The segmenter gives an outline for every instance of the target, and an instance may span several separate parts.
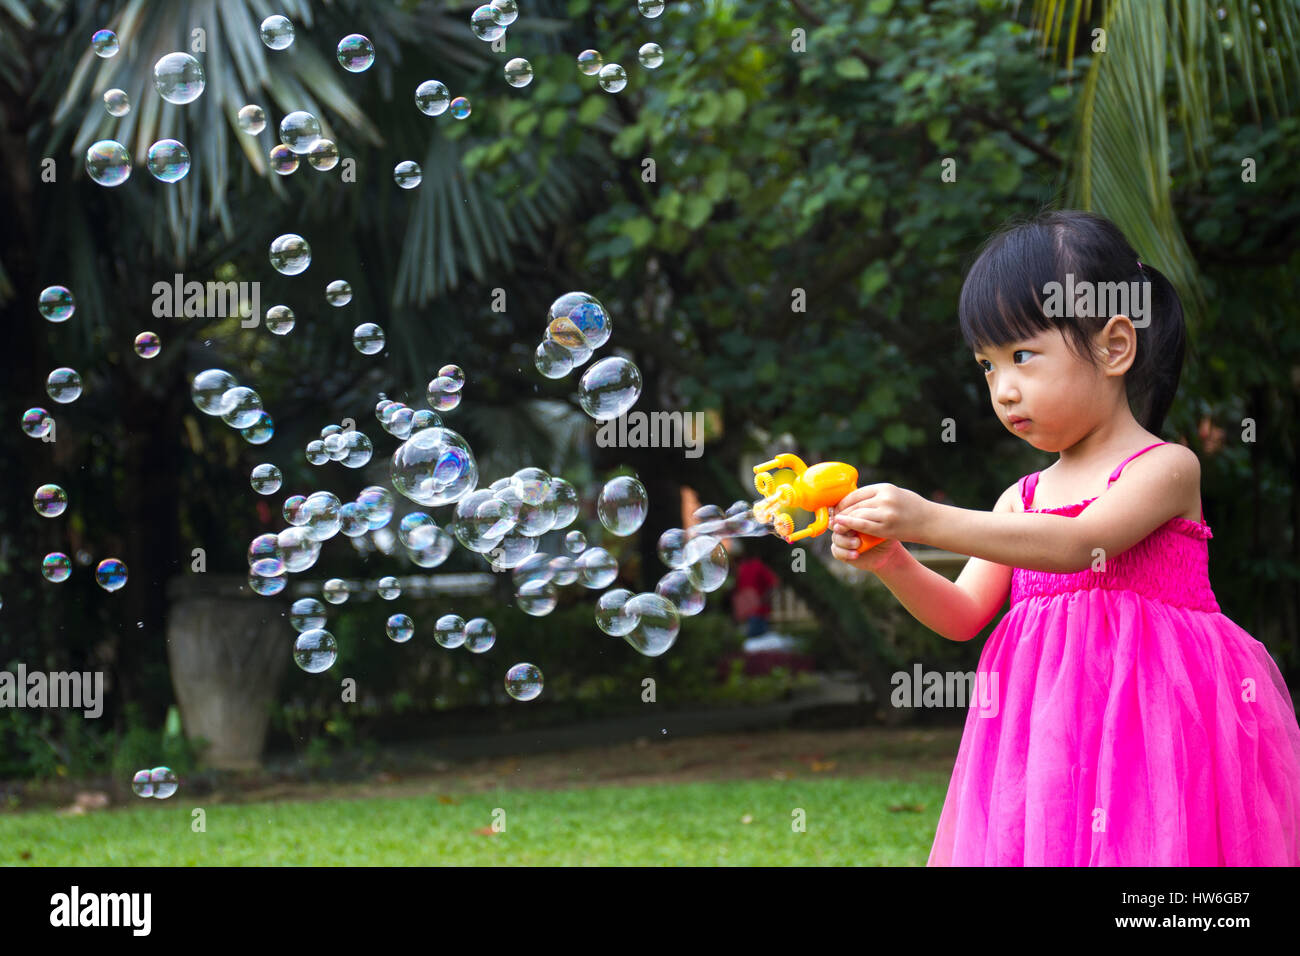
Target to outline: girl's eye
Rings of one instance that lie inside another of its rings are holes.
[[[987,359],[983,360],[977,360],[980,367],[987,373],[992,370]],[[1015,356],[1019,354],[1031,354],[1030,350],[1021,349],[1012,353],[1013,362],[1015,362]],[[1018,361],[1016,364],[1020,364]]]

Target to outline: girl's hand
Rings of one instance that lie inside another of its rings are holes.
[[[924,542],[927,524],[937,506],[915,493],[888,483],[879,483],[862,487],[848,494],[838,505],[832,523],[832,531],[861,532],[875,537],[905,541]]]
[[[859,556],[858,551],[863,541],[855,531],[839,531],[832,535],[832,556],[850,566],[869,571],[876,572],[892,561],[907,553],[899,540],[884,540]]]

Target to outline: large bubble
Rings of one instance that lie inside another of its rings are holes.
[[[606,483],[602,489],[597,501],[597,515],[603,526],[612,533],[619,536],[626,536],[635,532],[644,522],[648,508],[648,497],[645,487],[638,479],[627,476],[619,476]]]
[[[636,365],[624,358],[615,356],[604,359],[592,365],[582,376],[578,391],[579,401],[585,411],[596,421],[605,421],[618,418],[630,409],[640,396],[642,385],[642,376]]]
[[[175,52],[164,56],[157,61],[154,67],[154,77],[155,85],[161,97],[167,102],[178,105],[183,105],[194,101],[202,94],[205,84],[204,72],[196,59],[187,53]]]
[[[475,489],[478,481],[478,467],[469,445],[457,432],[441,427],[430,427],[415,433],[393,453],[390,471],[394,489],[417,503],[432,506],[454,503]]]

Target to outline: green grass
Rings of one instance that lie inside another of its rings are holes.
[[[862,777],[780,781],[745,781],[628,787],[614,786],[558,791],[508,789],[455,795],[456,804],[441,802],[436,794],[413,797],[206,806],[206,832],[192,832],[192,812],[197,804],[179,793],[168,801],[140,800],[136,806],[71,817],[44,811],[0,816],[0,865],[327,865],[925,865],[948,781],[946,774],[905,782]],[[491,835],[475,832],[491,826],[496,807],[505,810],[505,831]],[[806,810],[806,833],[792,831],[793,809]],[[921,811],[889,811],[899,805],[921,805]]]

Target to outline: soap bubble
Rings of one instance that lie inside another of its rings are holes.
[[[664,56],[662,48],[659,44],[652,42],[647,42],[640,47],[638,51],[638,59],[642,66],[648,69],[657,69],[664,61]]]
[[[573,291],[558,297],[549,307],[547,317],[547,338],[572,351],[578,351],[598,348],[607,342],[612,332],[612,325],[607,310],[594,296],[582,291]]]
[[[52,371],[47,378],[47,392],[54,401],[63,404],[72,403],[82,394],[82,383],[79,374],[71,368],[61,367]]]
[[[303,526],[313,540],[321,543],[337,534],[341,526],[340,510],[341,502],[334,494],[323,491],[318,491],[308,496],[302,507],[302,513],[307,516]]]
[[[330,459],[322,440],[311,440],[305,448],[305,457],[310,464],[318,466]]]
[[[319,120],[310,112],[299,110],[290,112],[282,118],[279,128],[279,136],[281,143],[288,146],[295,154],[302,155],[307,154],[321,137],[322,131]]]
[[[598,81],[601,88],[610,93],[617,93],[625,88],[627,81],[626,71],[619,63],[610,63],[605,65],[599,70]]]
[[[37,513],[44,517],[55,517],[60,515],[66,510],[68,499],[66,491],[60,486],[56,484],[45,484],[38,487],[33,498],[34,507]]]
[[[509,85],[516,88],[522,88],[528,86],[534,78],[534,71],[529,61],[523,58],[514,58],[507,62],[504,68],[504,76]]]
[[[355,502],[349,502],[341,505],[339,513],[341,533],[350,538],[358,538],[370,531],[365,510]]]
[[[471,115],[472,108],[470,100],[466,97],[462,96],[458,96],[450,102],[450,111],[453,117],[458,120],[463,120],[467,118]]]
[[[322,628],[328,619],[325,605],[315,598],[307,597],[295,601],[291,607],[290,614],[290,624],[296,631],[301,632]]]
[[[656,586],[655,592],[669,601],[682,616],[692,616],[703,610],[706,600],[703,592],[694,585],[685,571],[673,570],[662,576]]]
[[[415,101],[418,109],[427,115],[436,116],[446,111],[450,102],[450,91],[442,82],[435,80],[428,80],[421,83],[415,91]]]
[[[350,595],[350,588],[345,580],[337,578],[332,578],[323,583],[322,592],[324,599],[331,604],[338,604],[345,603]]]
[[[344,435],[340,432],[329,434],[323,441],[328,457],[332,460],[338,461],[344,458],[348,454],[345,445]]]
[[[92,49],[97,56],[103,58],[112,58],[119,50],[119,40],[112,30],[100,29],[93,34],[91,40]]]
[[[266,121],[265,111],[259,106],[254,104],[249,104],[242,107],[237,113],[237,124],[240,130],[251,135],[258,135],[265,129]]]
[[[543,690],[543,675],[540,669],[531,663],[518,663],[510,668],[505,675],[505,689],[511,698],[521,701],[529,701],[538,697]]]
[[[178,105],[183,105],[194,101],[202,94],[205,84],[204,73],[198,61],[191,55],[181,52],[175,52],[164,56],[158,60],[154,67],[154,83],[161,97],[167,102]]]
[[[305,525],[308,515],[303,513],[303,508],[299,507],[298,512],[301,525],[288,528],[278,533],[276,537],[287,572],[298,573],[309,568],[315,564],[321,549],[321,543],[313,538]]]
[[[438,525],[432,517],[424,512],[417,511],[409,513],[402,518],[398,527],[398,536],[402,543],[409,548],[420,549],[433,542]]]
[[[71,572],[71,561],[66,553],[59,552],[53,552],[46,554],[42,562],[42,574],[49,581],[57,583],[67,580]]]
[[[479,616],[466,622],[464,631],[465,639],[465,646],[470,652],[480,654],[486,652],[495,644],[496,632],[494,627],[490,621]]]
[[[101,140],[91,145],[87,150],[85,163],[88,174],[92,180],[101,185],[108,187],[118,186],[128,179],[132,168],[129,154],[123,145],[113,140]]]
[[[311,262],[311,247],[300,235],[290,233],[279,236],[271,244],[269,254],[271,264],[280,273],[286,275],[297,275],[306,270]]]
[[[621,476],[610,480],[603,486],[597,501],[597,515],[603,526],[616,536],[628,536],[637,530],[645,520],[648,508],[648,496],[644,486],[638,479],[627,476]]]
[[[630,409],[640,396],[642,385],[642,376],[636,365],[623,357],[608,357],[592,365],[583,375],[578,388],[579,401],[585,411],[596,421],[606,421],[618,418]]]
[[[466,637],[465,631],[466,623],[464,619],[454,614],[441,615],[435,623],[434,636],[436,643],[445,648],[452,649],[459,647],[465,643]]]
[[[271,577],[283,574],[286,568],[278,535],[269,533],[256,536],[250,544],[247,554],[250,569],[256,576]]]
[[[522,585],[516,592],[517,605],[523,612],[536,617],[540,617],[550,613],[555,607],[558,600],[558,591],[553,583],[541,581],[529,581]]]
[[[386,339],[382,328],[374,323],[363,323],[355,328],[353,334],[353,343],[358,352],[367,355],[372,355],[381,351],[384,347]]]
[[[154,793],[150,770],[140,770],[133,776],[132,785],[133,792],[138,796],[145,798],[152,797]]]
[[[480,39],[490,42],[499,38],[505,33],[505,27],[502,22],[503,13],[490,5],[482,5],[475,9],[471,16],[470,24],[473,31]]]
[[[572,554],[579,554],[585,549],[587,544],[585,534],[579,530],[575,530],[567,533],[565,537],[565,548]]]
[[[127,581],[128,575],[127,567],[120,559],[108,558],[98,564],[95,574],[97,583],[105,590],[110,592],[115,591],[123,587]]]
[[[281,304],[270,307],[266,312],[265,321],[267,327],[274,335],[287,335],[294,327],[296,319],[292,309],[285,305]]]
[[[590,589],[598,589],[611,585],[618,575],[618,562],[605,548],[593,547],[582,552],[574,562],[578,578],[584,586]]]
[[[437,411],[448,411],[458,407],[462,397],[460,386],[456,385],[449,377],[439,376],[431,380],[427,387],[426,399],[430,407]]]
[[[522,529],[516,527],[498,539],[493,547],[487,552],[490,563],[494,571],[514,569],[537,552],[538,539],[525,534]]]
[[[490,5],[497,13],[497,22],[503,26],[507,26],[514,22],[518,16],[518,9],[516,0],[491,0]]]
[[[268,576],[259,575],[251,570],[248,577],[249,586],[252,591],[260,596],[273,596],[283,591],[287,584],[287,579],[282,570],[278,575]]]
[[[633,596],[631,591],[619,588],[606,592],[598,599],[595,613],[596,623],[603,632],[612,636],[624,636],[636,626],[637,618],[626,610],[627,601]]]
[[[400,584],[397,578],[392,576],[386,576],[379,579],[376,583],[377,594],[384,600],[393,600],[400,596],[401,592]]]
[[[53,420],[45,409],[38,407],[34,407],[27,410],[23,415],[22,426],[24,433],[34,438],[42,438],[49,433],[53,425]]]
[[[450,391],[461,391],[466,380],[465,374],[463,370],[460,366],[453,364],[448,364],[443,366],[438,370],[437,378],[447,380],[446,388]]]
[[[357,501],[365,511],[370,530],[378,530],[386,526],[392,518],[394,507],[394,500],[392,494],[385,488],[381,486],[368,486],[358,495]]]
[[[177,791],[179,784],[178,778],[174,771],[167,767],[161,766],[150,769],[150,779],[153,789],[153,797],[159,799],[167,799]]]
[[[560,379],[569,373],[573,366],[573,360],[569,351],[548,338],[538,345],[535,354],[535,366],[542,375],[551,379]]]
[[[458,501],[454,517],[451,523],[451,531],[465,548],[482,554],[490,551],[505,534],[513,528],[518,516],[518,506],[501,499],[486,488],[468,493]]]
[[[154,178],[167,183],[174,183],[185,177],[190,170],[190,155],[186,147],[175,139],[165,139],[154,143],[149,149],[147,155],[147,167]]]
[[[267,495],[273,494],[280,489],[282,482],[282,473],[274,464],[264,463],[255,466],[250,475],[250,482],[252,487],[258,494]]]
[[[361,468],[370,461],[373,451],[373,445],[370,439],[365,434],[358,431],[349,431],[344,438],[344,457],[339,459],[344,466],[353,469]]]
[[[103,98],[106,110],[111,116],[120,117],[127,114],[130,109],[130,102],[127,92],[117,88],[105,91]]]
[[[729,560],[725,547],[719,542],[713,549],[690,565],[686,572],[692,584],[707,593],[717,590],[725,582],[729,567]]]
[[[301,513],[301,506],[306,502],[306,496],[298,494],[287,497],[282,508],[283,517],[290,525],[297,526],[303,524],[306,519]]]
[[[303,670],[309,673],[320,673],[331,668],[337,657],[337,642],[331,633],[318,628],[301,632],[295,641],[293,653],[295,663]]]
[[[143,359],[151,359],[160,353],[161,345],[159,336],[151,331],[143,331],[136,336],[133,343],[134,352]]]
[[[290,19],[281,15],[272,15],[265,18],[260,25],[260,32],[262,40],[267,47],[273,50],[283,50],[289,47],[294,41],[294,29]]]
[[[431,427],[415,433],[393,453],[390,472],[394,488],[400,493],[418,503],[430,506],[442,505],[457,501],[475,489],[478,479],[477,464],[469,446],[459,434],[447,428]]]
[[[350,34],[339,41],[336,51],[338,60],[345,70],[356,73],[365,71],[373,64],[375,52],[372,42],[365,36],[358,34]]]
[[[278,144],[269,151],[269,166],[276,173],[283,176],[292,174],[297,170],[299,163],[297,155],[287,146],[283,144]]]
[[[325,294],[326,300],[331,306],[340,307],[349,304],[352,298],[352,289],[349,283],[344,280],[332,280],[326,287]]]
[[[237,385],[237,381],[229,372],[219,369],[208,369],[196,375],[192,383],[191,395],[196,407],[205,414],[215,416],[223,415],[231,407],[226,403],[231,397],[231,390]]]
[[[685,556],[686,544],[691,539],[687,532],[679,528],[671,528],[664,531],[661,535],[657,545],[657,553],[665,565],[672,569],[684,568],[691,563]]]
[[[546,500],[550,487],[551,477],[542,469],[534,467],[525,467],[515,472],[510,479],[510,486],[524,503],[531,505],[537,505],[542,503]]]
[[[327,171],[333,169],[338,163],[340,155],[337,145],[331,140],[322,137],[318,139],[307,154],[307,159],[312,168],[321,171]]]
[[[262,410],[253,424],[240,430],[241,436],[249,443],[255,445],[265,444],[274,436],[274,424],[270,415]]]
[[[414,624],[411,618],[405,614],[398,613],[390,616],[386,623],[386,631],[389,638],[398,643],[404,643],[410,640],[414,633]]]
[[[413,431],[415,411],[404,405],[400,405],[387,416],[383,426],[389,433],[403,440],[409,438]]]
[[[634,596],[627,601],[622,613],[636,617],[636,625],[623,638],[639,652],[648,657],[656,657],[662,655],[674,644],[680,629],[680,616],[676,608],[666,599],[658,594],[646,592]]]
[[[580,501],[577,491],[572,484],[563,478],[553,477],[549,488],[547,500],[555,506],[556,516],[553,530],[560,530],[570,525],[578,516],[580,508]]]
[[[578,67],[581,72],[586,75],[593,75],[599,72],[603,64],[603,58],[599,52],[591,49],[587,49],[580,53],[576,58]]]
[[[638,0],[637,6],[640,13],[647,18],[657,18],[662,14],[665,8],[665,4],[664,0]]]
[[[38,310],[42,316],[52,323],[60,323],[65,321],[75,313],[75,300],[70,290],[63,286],[56,285],[45,288],[40,294],[38,301]]]
[[[395,166],[393,174],[395,182],[403,189],[411,189],[419,186],[422,181],[422,174],[421,167],[413,161],[402,161]]]
[[[257,422],[263,409],[262,401],[259,395],[253,390],[244,386],[234,386],[224,397],[222,403],[227,410],[221,417],[230,426],[236,428],[246,428]]]

